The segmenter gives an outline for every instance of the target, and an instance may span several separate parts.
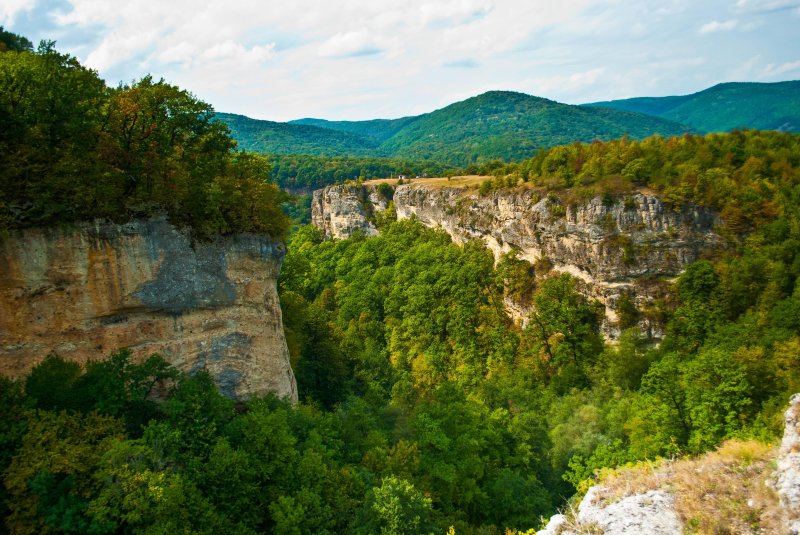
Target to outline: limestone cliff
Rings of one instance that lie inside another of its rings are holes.
[[[0,243],[0,373],[20,378],[52,351],[64,358],[82,363],[103,358],[119,348],[130,347],[136,358],[158,353],[183,371],[208,370],[226,396],[240,398],[269,393],[297,400],[296,386],[285,341],[276,284],[285,250],[283,244],[255,234],[219,237],[209,242],[192,242],[187,232],[176,228],[161,218],[118,225],[107,223],[85,223],[62,228],[16,231]]]
[[[555,197],[542,197],[532,189],[505,189],[482,196],[474,189],[447,187],[431,187],[419,182],[396,187],[393,199],[398,219],[415,217],[426,226],[443,229],[458,243],[473,239],[480,239],[498,256],[513,249],[520,251],[520,256],[533,264],[544,258],[555,270],[569,273],[586,283],[587,292],[606,305],[608,323],[606,331],[613,331],[617,301],[624,292],[634,296],[641,306],[654,297],[653,281],[658,278],[673,277],[721,242],[713,229],[718,220],[710,211],[694,206],[685,206],[679,209],[668,207],[655,194],[639,193],[614,199],[593,198],[564,202]],[[372,186],[333,186],[314,192],[312,222],[332,238],[345,238],[358,228],[369,235],[377,232],[368,216],[384,207],[373,202],[377,194]],[[644,329],[657,337],[658,326],[645,323]],[[516,314],[524,315],[524,308],[516,307]]]
[[[340,185],[314,191],[312,197],[312,222],[328,236],[338,239],[347,238],[357,231],[361,231],[370,236],[379,233],[371,221],[374,210],[385,210],[387,206],[386,199],[379,195],[375,188],[350,185]]]

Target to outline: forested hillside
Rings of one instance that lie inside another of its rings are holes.
[[[241,115],[217,113],[215,118],[229,128],[233,137],[243,149],[257,152],[275,154],[293,154],[339,156],[375,156],[379,143],[367,137],[312,125],[285,123],[252,119]]]
[[[657,133],[667,136],[687,132],[688,128],[673,122],[637,113],[572,106],[515,92],[492,91],[423,115],[392,120],[352,121],[327,121],[316,119],[304,119],[287,123],[260,121],[228,114],[218,114],[218,118],[230,125],[235,139],[246,149],[275,154],[305,154],[335,156],[345,155],[399,158],[409,161],[433,161],[452,166],[460,166],[492,160],[514,161],[533,156],[538,149],[575,141],[609,140],[625,135],[638,139]]]
[[[533,528],[598,468],[644,459],[703,452],[732,436],[774,441],[781,431],[781,413],[789,394],[800,389],[800,296],[797,282],[800,271],[800,137],[788,134],[747,132],[725,135],[562,147],[548,152],[561,163],[545,167],[546,155],[533,162],[529,181],[550,185],[557,196],[581,191],[563,186],[565,170],[577,171],[569,151],[591,150],[603,162],[661,158],[635,185],[657,188],[666,175],[683,194],[671,202],[706,199],[714,207],[716,187],[742,202],[771,209],[769,216],[748,217],[743,227],[729,227],[727,252],[689,267],[657,307],[667,323],[667,337],[655,348],[633,328],[612,347],[598,333],[598,306],[580,295],[571,276],[550,272],[546,260],[532,266],[510,253],[494,268],[492,255],[477,243],[455,246],[447,235],[411,221],[393,222],[391,212],[376,215],[382,235],[324,242],[313,227],[300,228],[290,240],[280,285],[285,327],[302,402],[296,409],[273,400],[251,400],[237,410],[216,392],[206,375],[181,376],[156,359],[134,366],[122,354],[82,371],[55,358],[44,361],[23,384],[3,380],[5,503],[8,525],[20,532],[41,531],[45,526],[66,531],[165,530],[187,525],[201,531],[341,533],[415,532],[501,533],[505,527]],[[507,292],[529,295],[536,309],[526,330],[513,326],[501,306]],[[157,378],[175,376],[164,404],[147,401]],[[594,185],[612,185],[610,167]],[[622,202],[609,188],[609,202]],[[631,317],[641,312],[629,303]]]
[[[396,177],[400,175],[413,176],[425,175],[433,177],[455,172],[455,168],[431,161],[341,156],[334,157],[286,154],[273,154],[268,156],[271,167],[271,177],[281,187],[295,190],[299,189],[308,190],[318,189],[327,185],[351,180]]]
[[[689,130],[682,125],[636,113],[591,109],[568,105],[520,93],[501,91],[492,91],[451,105],[423,116],[383,143],[382,148],[397,157],[432,159],[455,165],[462,165],[494,159],[512,161],[531,156],[540,148],[578,141],[608,140],[627,135],[637,140],[657,133],[667,136],[680,134]]]
[[[217,118],[228,124],[242,148],[271,154],[274,159],[299,161],[303,172],[288,181],[281,172],[277,178],[281,184],[292,188],[318,187],[359,176],[349,163],[356,156],[364,159],[359,168],[365,178],[384,178],[411,168],[411,174],[455,167],[474,168],[497,167],[496,162],[513,162],[532,157],[541,149],[574,142],[606,141],[624,136],[637,141],[657,133],[664,137],[690,132],[726,132],[738,127],[797,132],[800,128],[800,82],[780,82],[771,84],[741,83],[721,84],[692,95],[669,97],[648,97],[572,106],[515,92],[492,91],[423,115],[390,120],[350,121],[330,121],[309,118],[283,123],[256,120],[241,116],[219,113]],[[343,165],[330,164],[320,170],[314,158],[302,155],[324,156]]]
[[[503,166],[494,165],[474,169],[498,176],[494,183],[485,184],[486,191],[522,180],[554,194],[562,192],[565,199],[599,194],[614,195],[633,191],[637,188],[645,187],[658,191],[666,202],[676,205],[687,202],[715,209],[721,216],[728,231],[741,234],[771,221],[792,204],[792,188],[798,179],[798,135],[771,131],[749,130],[727,134],[689,135],[667,139],[656,136],[637,142],[626,139],[588,144],[576,143],[541,151],[532,159]]]
[[[5,39],[23,46],[7,46],[0,54],[0,233],[8,229],[104,218],[119,221],[164,210],[173,222],[191,226],[198,235],[257,230],[281,238],[289,225],[279,206],[279,190],[268,182],[269,163],[260,155],[237,151],[226,126],[215,120],[213,108],[184,90],[148,76],[131,85],[110,89],[96,74],[68,55],[59,53],[52,42],[43,42],[35,52],[21,39]]]
[[[748,128],[800,132],[800,80],[771,83],[723,83],[690,95],[662,97],[642,97],[620,100],[593,103],[586,106],[637,112],[659,117],[687,125],[700,132],[724,132],[739,128]]]
[[[338,131],[346,132],[373,139],[379,144],[391,137],[411,123],[417,121],[425,115],[395,119],[379,119],[360,121],[330,121],[322,119],[306,118],[297,120],[289,121],[289,124],[310,125]]]

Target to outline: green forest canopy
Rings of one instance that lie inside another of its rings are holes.
[[[628,328],[616,345],[606,344],[599,330],[600,307],[578,291],[578,282],[541,262],[533,266],[509,253],[495,267],[492,256],[479,242],[456,246],[445,233],[380,213],[381,235],[326,242],[312,226],[292,234],[280,282],[284,326],[302,402],[295,408],[268,398],[249,400],[236,411],[205,374],[186,377],[156,358],[134,365],[125,351],[82,369],[55,357],[46,360],[22,383],[0,379],[0,400],[4,421],[0,438],[5,488],[1,501],[8,528],[21,533],[50,531],[73,532],[162,531],[188,527],[197,531],[336,533],[440,533],[454,525],[457,533],[502,533],[504,528],[533,529],[601,468],[663,456],[701,453],[734,436],[776,441],[782,429],[781,413],[790,394],[800,390],[800,181],[797,164],[797,136],[749,131],[718,137],[644,141],[648,151],[626,140],[589,147],[601,161],[623,149],[634,151],[627,161],[658,156],[662,165],[650,169],[657,178],[673,161],[700,165],[690,181],[672,183],[692,199],[699,176],[727,161],[728,181],[710,181],[707,188],[729,185],[732,197],[773,203],[772,216],[748,218],[747,232],[729,234],[728,247],[716,258],[691,264],[655,306],[667,336],[655,347],[635,326],[642,311],[630,299],[618,314]],[[567,194],[558,169],[582,170],[569,159],[584,150],[573,146],[559,165],[546,166],[547,156],[538,159],[528,180],[555,180],[552,191]],[[536,306],[526,329],[511,324],[501,305],[507,294]],[[166,401],[155,404],[147,395],[159,377],[175,381]]]
[[[691,265],[662,305],[668,336],[655,348],[635,328],[625,332],[617,345],[606,345],[598,329],[598,306],[578,292],[575,279],[506,255],[495,270],[491,254],[476,242],[457,247],[444,232],[431,230],[414,221],[385,222],[378,237],[324,242],[315,228],[303,227],[291,237],[280,286],[285,329],[302,400],[296,408],[269,398],[251,400],[238,408],[221,396],[207,374],[181,375],[157,357],[135,365],[125,351],[83,369],[52,356],[39,365],[23,383],[0,378],[0,448],[5,487],[2,502],[6,524],[15,533],[153,531],[187,529],[203,532],[354,533],[443,533],[452,525],[458,533],[502,534],[504,528],[533,529],[598,468],[662,456],[703,452],[731,436],[775,440],[781,431],[781,413],[790,393],[800,390],[800,294],[797,282],[800,271],[800,195],[795,184],[792,204],[743,242],[739,252]],[[510,290],[530,292],[537,311],[528,329],[512,326],[502,308],[503,296]],[[174,380],[166,401],[155,404],[148,395],[158,379]]]
[[[685,124],[701,132],[723,132],[738,128],[768,129],[800,133],[800,80],[769,83],[738,82],[722,83],[690,95],[662,97],[642,97],[620,100],[593,103],[586,106],[607,108],[644,113]]]
[[[342,156],[333,157],[287,154],[273,154],[268,156],[272,171],[273,180],[282,187],[294,190],[311,190],[351,180],[395,177],[399,175],[414,176],[426,175],[431,177],[454,173],[456,169],[435,162]]]
[[[74,58],[56,51],[52,42],[43,42],[34,53],[22,38],[11,39],[3,32],[4,51],[0,51],[0,230],[101,218],[119,221],[164,211],[174,223],[190,225],[198,236],[251,230],[282,238],[289,224],[279,207],[279,189],[268,182],[269,164],[262,156],[237,151],[225,125],[214,120],[213,108],[186,91],[148,76],[133,84],[110,88],[91,70],[84,67]]]
[[[574,143],[540,151],[535,157],[518,163],[503,164],[499,162],[468,168],[469,172],[496,175],[495,189],[522,181],[561,196],[567,201],[599,195],[616,196],[643,188],[653,189],[666,203],[678,206],[686,202],[713,209],[719,213],[727,229],[737,233],[745,232],[770,221],[792,203],[793,188],[800,180],[800,135],[770,131],[746,130],[723,134],[693,135],[665,138],[656,135],[638,142],[625,138],[608,142]]]
[[[639,113],[568,105],[520,93],[504,91],[491,91],[419,116],[394,120],[352,121],[328,121],[308,119],[286,123],[257,120],[230,114],[219,114],[217,118],[229,124],[237,141],[249,150],[272,154],[298,153],[325,156],[348,156],[397,158],[408,161],[433,161],[452,166],[460,166],[492,160],[515,161],[533,156],[538,149],[575,141],[609,140],[625,135],[639,139],[658,133],[667,136],[688,132],[689,128],[671,121]]]

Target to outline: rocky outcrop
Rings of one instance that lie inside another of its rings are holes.
[[[326,236],[338,239],[346,238],[359,231],[369,236],[377,235],[378,231],[372,221],[372,217],[375,211],[385,210],[387,206],[387,201],[375,188],[352,185],[339,185],[312,192],[312,223],[323,231]]]
[[[473,239],[482,240],[497,257],[516,248],[521,257],[534,264],[543,259],[557,271],[567,272],[586,283],[588,293],[606,305],[609,331],[613,331],[618,300],[625,293],[635,296],[636,304],[643,305],[654,298],[653,280],[673,276],[721,243],[713,228],[720,222],[712,212],[696,206],[686,205],[679,209],[667,206],[654,194],[642,193],[611,199],[599,197],[563,201],[555,197],[543,197],[535,190],[522,188],[501,190],[482,196],[474,189],[447,187],[430,187],[418,182],[396,187],[393,198],[398,219],[414,217],[427,226],[444,229],[458,244]],[[371,235],[377,232],[367,215],[380,207],[372,207],[371,199],[377,196],[374,187],[332,186],[314,193],[312,222],[330,237],[345,238],[357,229]],[[655,337],[660,334],[658,326],[645,321],[641,327]]]
[[[784,513],[784,520],[788,528],[789,533],[796,535],[800,534],[800,394],[795,394],[791,400],[791,404],[785,415],[785,430],[778,457],[774,487],[780,498]]]
[[[683,532],[681,520],[673,507],[674,499],[669,493],[656,490],[625,497],[610,504],[602,504],[602,487],[596,486],[590,489],[579,505],[577,513],[573,518],[563,514],[554,515],[543,530],[538,531],[536,535],[576,535],[580,533],[595,533],[607,535],[678,535]]]
[[[602,484],[591,487],[581,501],[576,511],[554,515],[539,535],[576,535],[580,533],[595,533],[607,535],[658,534],[669,535],[683,533],[683,522],[676,506],[676,499],[687,492],[686,484],[697,485],[697,481],[684,477],[682,482],[675,480],[675,473],[668,464],[650,475],[649,480],[658,482],[658,488],[644,491],[629,491],[620,496]],[[770,533],[796,535],[800,534],[800,394],[794,394],[785,415],[785,428],[780,450],[771,449],[763,463],[767,474],[747,482],[753,485],[749,489],[735,488],[721,478],[719,462],[712,461],[709,466],[719,470],[711,473],[717,487],[727,489],[729,503],[741,503],[740,509],[749,509],[742,515],[752,529],[729,531],[739,533]],[[747,490],[757,495],[766,483],[776,491],[777,499],[773,494],[774,506],[764,503],[764,497],[736,494]],[[696,460],[690,470],[693,476],[710,469],[702,467],[703,460],[715,454],[711,453]],[[616,487],[630,489],[642,484],[616,481]],[[741,462],[752,468],[754,459],[744,456]],[[702,493],[697,499],[703,500],[710,497]],[[759,525],[761,520],[768,520],[767,525]],[[776,467],[770,476],[770,466]]]
[[[239,399],[269,393],[294,400],[298,399],[284,334],[276,284],[285,250],[283,244],[255,234],[219,237],[209,242],[192,242],[187,231],[177,229],[162,218],[117,225],[108,223],[84,223],[62,228],[15,231],[0,244],[0,373],[20,378],[51,352],[80,363],[100,359],[125,346],[140,358],[157,352],[178,368],[188,372],[208,370],[226,396]]]
[[[625,497],[613,503],[604,506],[599,498],[600,487],[592,487],[580,504],[578,510],[578,523],[583,526],[589,526],[606,535],[637,535],[646,533],[650,535],[674,535],[682,533],[682,522],[673,507],[674,499],[672,495],[664,491],[656,490]],[[564,530],[562,534],[567,535],[570,531]]]

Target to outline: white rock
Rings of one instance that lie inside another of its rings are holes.
[[[561,530],[564,528],[567,518],[562,514],[556,514],[551,517],[547,525],[544,529],[538,531],[536,535],[567,535],[567,532]]]
[[[779,495],[784,512],[784,516],[789,532],[795,535],[800,533],[800,394],[795,394],[791,399],[789,408],[785,414],[785,429],[778,459],[774,483],[775,489]]]
[[[578,508],[578,520],[581,525],[587,527],[594,526],[606,535],[672,535],[682,533],[682,525],[678,515],[673,508],[674,499],[671,494],[661,491],[650,491],[646,493],[626,497],[608,505],[604,506],[597,503],[603,488],[596,486],[590,488]]]

